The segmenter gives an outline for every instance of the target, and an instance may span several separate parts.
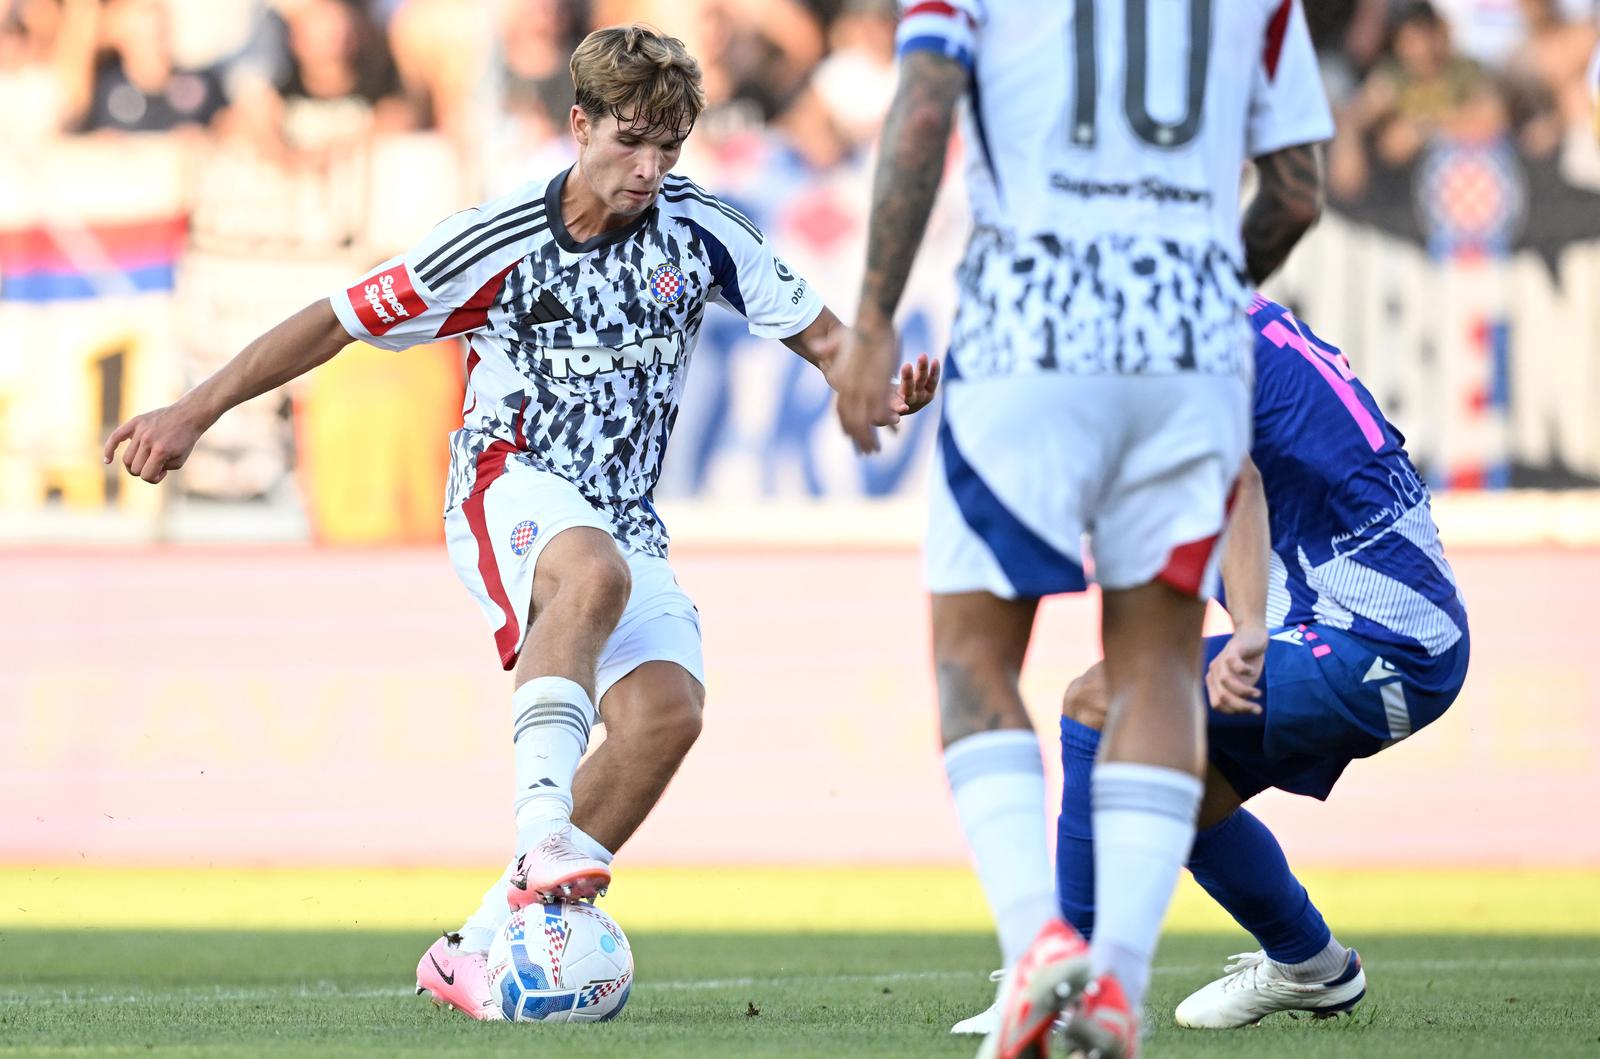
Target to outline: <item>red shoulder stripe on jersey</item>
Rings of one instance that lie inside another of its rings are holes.
[[[486,491],[493,482],[504,473],[507,459],[516,449],[505,441],[495,441],[478,457],[474,484],[471,493],[461,506],[478,546],[478,569],[488,594],[504,615],[504,622],[494,634],[497,649],[504,669],[509,671],[516,663],[520,624],[500,575],[494,548],[489,536],[484,506]]]
[[[1263,54],[1263,61],[1269,81],[1274,80],[1281,56],[1290,17],[1293,0],[1283,0],[1268,23]]]
[[[451,313],[439,330],[437,337],[445,338],[464,333],[483,326],[487,323],[488,309],[493,305],[508,274],[516,266],[514,262],[490,279],[460,307]]]
[[[976,22],[970,14],[942,0],[923,0],[907,8],[903,15],[903,20],[922,15],[934,15],[953,18],[959,15],[971,28],[976,28]]]
[[[472,392],[471,383],[473,372],[482,359],[476,351],[471,349],[470,344],[465,364],[465,371],[464,388],[468,394],[471,394],[472,402],[463,410],[463,417],[469,414],[476,408],[476,394]]]

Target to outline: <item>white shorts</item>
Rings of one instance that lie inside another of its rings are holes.
[[[505,460],[504,471],[486,481],[480,479],[466,500],[445,514],[447,548],[454,568],[490,623],[502,666],[512,670],[526,637],[536,563],[545,546],[563,530],[588,526],[612,534],[611,520],[566,479],[531,467],[513,457]],[[679,586],[666,558],[623,550],[632,575],[631,595],[622,617],[600,654],[596,694],[597,706],[611,686],[647,661],[676,662],[704,685],[699,612]]]
[[[1221,557],[1218,539],[1224,529],[1233,488],[1250,440],[1251,392],[1247,382],[1239,377],[1192,374],[1122,376],[1034,374],[947,381],[933,477],[926,554],[926,582],[935,595],[983,591],[1005,598],[1030,598],[1085,589],[1084,538],[1087,534],[1095,581],[1104,587],[1124,590],[1159,579],[1202,598],[1214,593]]]

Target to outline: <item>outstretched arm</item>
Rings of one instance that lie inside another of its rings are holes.
[[[922,353],[914,362],[902,365],[887,390],[889,397],[887,416],[874,424],[880,426],[895,426],[900,416],[916,413],[931,402],[937,389],[940,372],[939,362]],[[837,390],[835,371],[839,363],[838,355],[849,331],[828,307],[824,307],[817,318],[803,331],[782,341],[788,348],[819,369],[831,386]]]
[[[836,378],[841,425],[861,452],[877,451],[874,424],[884,418],[886,396],[881,383],[893,370],[899,353],[892,322],[929,218],[945,166],[955,107],[968,86],[968,70],[957,60],[928,51],[912,51],[903,60],[897,92],[885,120],[875,176],[868,235],[868,251],[856,326],[844,343]]]
[[[227,410],[285,383],[329,360],[353,340],[338,320],[329,301],[325,299],[306,307],[254,340],[223,367],[171,405],[133,417],[116,428],[105,443],[103,461],[110,464],[123,442],[129,442],[122,459],[129,473],[153,484],[161,481],[168,471],[182,466],[201,435]]]
[[[1212,707],[1230,713],[1260,713],[1258,684],[1263,671],[1268,637],[1266,615],[1270,541],[1268,514],[1261,477],[1252,460],[1246,456],[1240,473],[1223,556],[1222,571],[1228,606],[1235,628],[1233,637],[1207,670],[1206,681]]]
[[[1244,216],[1242,228],[1247,270],[1252,283],[1259,285],[1280,268],[1297,242],[1319,218],[1324,200],[1325,180],[1321,144],[1307,144],[1277,150],[1255,159],[1258,181],[1257,191]]]

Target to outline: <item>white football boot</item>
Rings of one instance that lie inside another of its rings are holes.
[[[1224,976],[1188,996],[1175,1010],[1175,1021],[1180,1027],[1200,1029],[1225,1029],[1253,1025],[1269,1014],[1284,1011],[1306,1011],[1321,1019],[1349,1012],[1364,997],[1366,981],[1358,953],[1351,948],[1343,972],[1324,982],[1300,982],[1289,978],[1262,952],[1233,955]]]
[[[962,1020],[953,1025],[950,1031],[951,1035],[969,1035],[986,1036],[998,1028],[1001,1009],[1000,1001],[997,995],[996,1000],[984,1011]],[[1006,978],[1006,970],[993,971],[989,977],[990,982],[999,983]]]

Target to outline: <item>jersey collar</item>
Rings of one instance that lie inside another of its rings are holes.
[[[571,171],[570,166],[549,182],[545,195],[545,214],[555,241],[565,251],[575,254],[586,254],[600,248],[624,241],[633,235],[647,223],[656,209],[654,202],[633,221],[622,227],[605,231],[581,242],[575,241],[567,228],[561,213],[561,197],[563,188]]]

